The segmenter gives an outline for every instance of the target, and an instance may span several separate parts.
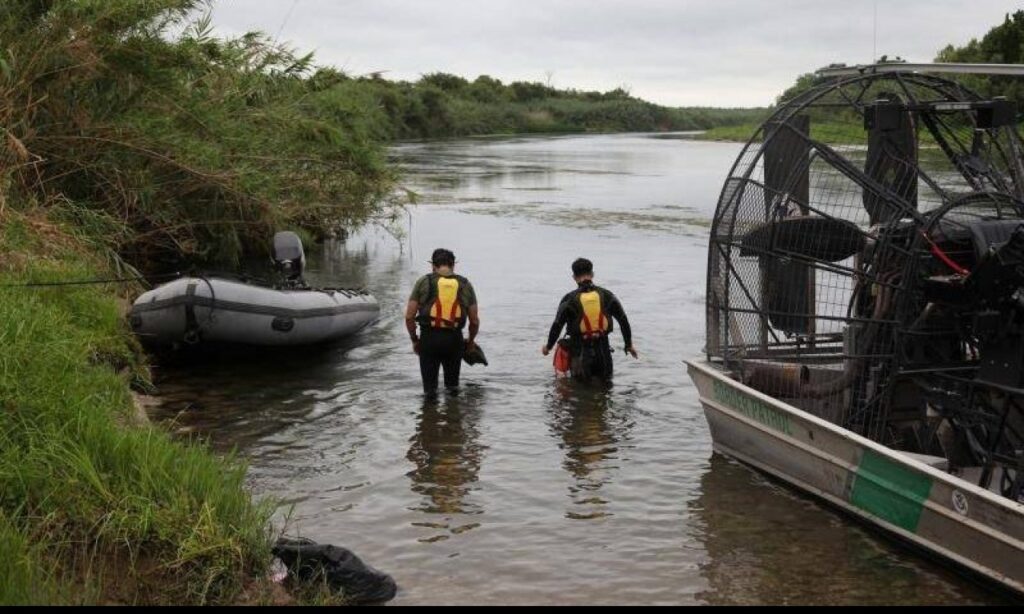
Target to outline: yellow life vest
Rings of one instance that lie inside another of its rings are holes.
[[[430,325],[435,328],[456,328],[462,323],[463,315],[462,307],[458,299],[459,285],[458,278],[439,276],[436,282],[436,297],[430,307],[429,314]]]
[[[600,294],[595,290],[584,292],[580,292],[579,298],[582,309],[582,313],[580,323],[580,332],[584,338],[595,338],[605,335],[608,331],[610,327],[610,323],[602,307]]]

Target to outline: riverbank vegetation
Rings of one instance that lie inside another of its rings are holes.
[[[993,27],[980,39],[973,39],[963,46],[948,45],[938,53],[935,61],[940,62],[992,63],[1001,64],[1024,64],[1024,10],[1018,10],[1011,14],[1006,14],[1002,23]],[[1024,110],[1024,81],[1021,77],[965,75],[954,77],[985,97],[1004,96],[1016,102],[1019,110]]]
[[[269,560],[271,502],[254,502],[244,486],[245,467],[235,459],[214,457],[202,444],[178,441],[137,419],[130,390],[148,386],[144,360],[124,322],[124,285],[24,287],[19,284],[117,277],[181,262],[231,264],[282,226],[324,233],[387,214],[394,180],[380,145],[357,125],[347,124],[304,102],[318,94],[309,61],[254,35],[223,42],[209,37],[209,21],[185,22],[199,3],[187,0],[53,0],[5,3],[0,13],[0,239],[4,248],[0,266],[0,454],[0,603],[236,603],[260,586]]]
[[[811,138],[826,143],[856,143],[864,140],[864,128],[862,123],[820,122],[811,124]],[[695,136],[701,140],[710,140],[744,142],[750,140],[758,131],[760,124],[741,124],[734,126],[725,126],[712,129]]]
[[[862,118],[851,116],[847,122],[833,120],[825,121],[811,122],[811,137],[818,141],[833,145],[863,144],[865,140],[865,131]],[[717,127],[694,136],[695,139],[712,141],[745,142],[757,134],[761,123],[752,123],[733,126]],[[934,138],[926,132],[920,132],[918,141],[923,145],[935,145]]]
[[[712,127],[752,121],[764,114],[762,109],[696,108],[673,108],[657,105],[637,98],[621,87],[607,92],[558,89],[541,83],[515,82],[507,84],[486,75],[470,80],[454,75],[442,73],[429,74],[415,82],[391,81],[375,76],[351,78],[332,70],[320,70],[321,78],[329,78],[336,83],[325,99],[357,103],[358,115],[370,118],[374,134],[382,140],[416,139],[461,136],[509,134],[671,131],[705,130]]]
[[[112,274],[106,263],[64,224],[53,222],[41,208],[19,211],[8,201],[0,219],[4,256],[0,268],[0,490],[0,547],[5,555],[0,567],[0,604],[161,603],[230,603],[262,576],[269,562],[271,503],[254,503],[244,486],[245,468],[237,460],[216,458],[199,445],[176,441],[138,416],[129,387],[145,387],[146,373],[137,348],[125,331],[117,286],[18,287],[18,284],[99,278]]]
[[[264,249],[273,231],[291,227],[310,237],[327,236],[370,221],[392,222],[403,204],[395,172],[386,161],[386,144],[391,140],[499,133],[698,129],[749,119],[748,111],[664,108],[636,99],[622,89],[604,93],[557,90],[543,85],[434,74],[413,83],[344,75],[257,33],[226,40],[214,38],[201,0],[30,0],[2,3],[0,19],[0,242],[0,473],[0,604],[107,603],[238,603],[259,592],[269,559],[271,502],[254,502],[244,486],[244,464],[215,456],[199,442],[173,441],[138,415],[131,392],[149,389],[145,359],[124,324],[123,309],[137,288],[131,285],[28,287],[23,284],[131,276],[192,266],[230,266]]]
[[[973,39],[963,46],[958,47],[951,44],[939,51],[934,62],[958,63],[1024,64],[1024,10],[1018,10],[1011,14],[1006,14],[1002,23],[993,27],[980,39]],[[762,120],[767,118],[776,107],[825,82],[822,78],[810,72],[798,77],[794,83],[778,96],[775,107],[764,110],[764,116],[753,122],[720,124],[695,137],[703,140],[745,142],[754,135]],[[947,75],[949,79],[956,81],[985,97],[1003,96],[1017,102],[1019,112],[1018,120],[1024,120],[1024,81],[1020,77],[976,75]],[[832,121],[812,122],[812,137],[829,143],[860,143],[864,141],[862,124],[854,118],[847,122]],[[891,59],[883,55],[878,62],[903,62],[901,58]],[[921,139],[927,142],[934,142],[930,135],[922,132]]]
[[[275,228],[298,226],[320,235],[379,216],[386,207],[394,179],[379,145],[358,118],[346,121],[346,111],[320,98],[327,86],[313,74],[312,57],[297,55],[257,33],[226,41],[212,38],[209,20],[187,21],[202,4],[197,0],[57,0],[7,3],[0,14],[0,122],[4,145],[3,171],[8,191],[62,219],[89,229],[117,261],[147,266],[173,260],[236,263],[249,246],[262,246]],[[174,29],[184,29],[180,37],[169,36]]]
[[[354,78],[332,68],[316,66],[311,55],[301,55],[256,32],[227,41],[213,37],[209,18],[197,18],[200,0],[57,0],[8,3],[0,14],[0,115],[10,189],[66,218],[93,227],[110,254],[123,262],[147,266],[175,261],[235,264],[249,246],[263,246],[274,228],[299,226],[316,236],[394,214],[395,175],[385,162],[384,145],[391,140],[507,133],[696,130],[753,120],[760,111],[738,109],[673,109],[642,101],[620,88],[606,93],[556,89],[539,83],[504,83],[484,75],[472,81],[442,73],[427,75],[415,83],[390,81],[373,76]]]

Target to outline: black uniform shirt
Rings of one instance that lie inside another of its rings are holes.
[[[584,282],[580,287],[564,296],[559,305],[556,316],[549,333],[547,347],[551,348],[556,344],[563,328],[568,327],[569,336],[576,341],[582,334],[575,325],[580,320],[582,307],[578,298],[580,292],[595,291],[600,293],[602,310],[609,318],[609,325],[608,334],[613,332],[614,326],[610,319],[614,318],[619,323],[626,348],[632,347],[630,324],[621,303],[613,293],[590,282]]]

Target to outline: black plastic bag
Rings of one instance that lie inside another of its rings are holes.
[[[393,599],[397,591],[397,585],[392,577],[366,564],[349,550],[331,545],[322,545],[305,538],[280,538],[271,550],[288,568],[289,574],[304,582],[316,582],[325,581],[332,590],[340,591],[347,600],[354,604],[365,604],[382,603]]]
[[[463,356],[464,362],[471,366],[478,364],[483,364],[484,366],[488,366],[488,362],[482,347],[478,344],[474,343],[474,346],[472,350],[465,350]],[[468,346],[468,341],[466,345]]]

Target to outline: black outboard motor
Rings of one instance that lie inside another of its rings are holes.
[[[275,234],[273,238],[273,259],[276,270],[290,283],[302,283],[302,276],[305,265],[305,257],[302,242],[298,235],[290,231],[283,231]]]

